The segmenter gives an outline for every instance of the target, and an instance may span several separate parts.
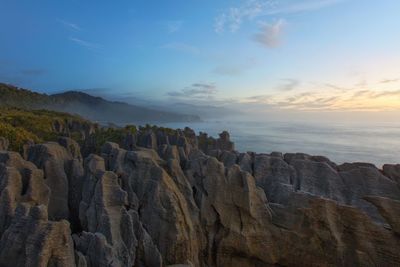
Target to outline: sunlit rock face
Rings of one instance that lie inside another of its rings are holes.
[[[324,157],[301,154],[284,154],[277,152],[266,154],[236,152],[227,132],[222,133],[217,140],[202,134],[198,136],[190,129],[175,131],[159,128],[144,128],[136,133],[127,135],[121,145],[109,142],[103,145],[99,154],[82,157],[79,145],[71,139],[61,137],[57,142],[33,145],[28,149],[28,162],[15,152],[0,151],[0,266],[185,266],[237,266],[252,267],[275,266],[400,266],[400,165],[385,165],[381,171],[372,164],[358,163],[338,165]]]

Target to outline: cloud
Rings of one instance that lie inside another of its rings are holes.
[[[221,33],[225,31],[225,28],[228,28],[231,32],[235,32],[239,29],[241,25],[244,20],[250,20],[255,18],[261,14],[267,7],[273,5],[274,1],[268,0],[246,0],[241,6],[237,7],[231,7],[224,12],[218,15],[215,19],[214,29],[217,33]]]
[[[169,92],[166,94],[171,97],[196,98],[209,98],[213,95],[217,93],[217,89],[214,83],[194,83],[194,84],[179,91],[175,91]]]
[[[277,88],[281,91],[291,91],[300,85],[300,81],[296,79],[283,79],[281,80],[285,83],[281,85]]]
[[[351,89],[344,87],[333,84],[327,83],[326,83],[322,85],[324,85],[324,86],[335,90],[336,91],[342,92],[346,92],[350,90],[351,90]]]
[[[391,83],[395,83],[400,81],[400,79],[387,79],[380,81],[380,83],[385,84]]]
[[[192,54],[199,54],[200,52],[199,48],[198,48],[195,46],[189,44],[178,42],[171,42],[173,43],[168,43],[161,46],[161,48],[166,49],[174,50],[177,51]]]
[[[95,50],[101,48],[101,45],[94,43],[83,40],[78,38],[72,37],[70,37],[69,40],[79,45],[87,48],[91,50]]]
[[[355,92],[354,92],[352,97],[355,98],[369,96],[371,95],[371,91],[369,90],[359,90]]]
[[[302,12],[313,11],[337,4],[347,0],[310,0],[288,1],[264,0],[246,0],[241,2],[243,4],[233,7],[229,7],[215,18],[214,27],[215,32],[220,33],[224,32],[227,28],[231,32],[236,32],[244,22],[267,16],[289,14]]]
[[[296,3],[292,3],[295,1],[289,4],[277,5],[266,13],[269,15],[286,14],[287,14],[313,11],[328,7],[339,3],[347,0],[304,0],[300,1],[296,1]]]
[[[61,19],[57,19],[58,23],[59,22],[67,28],[74,31],[82,31],[82,28],[78,25],[74,23],[69,22]]]
[[[20,72],[22,75],[31,76],[39,76],[45,74],[47,71],[43,69],[23,69],[25,70],[21,70]]]
[[[382,92],[370,90],[366,89],[368,90],[360,90],[355,92],[352,97],[355,98],[360,98],[375,99],[387,97],[400,97],[400,90],[388,91],[390,90],[384,91],[380,91]]]
[[[266,104],[270,102],[273,98],[273,96],[271,95],[266,94],[262,95],[258,95],[247,97],[243,100],[240,102],[245,103],[254,103],[252,104],[259,103]]]
[[[395,90],[397,91],[385,91],[378,93],[376,93],[373,97],[379,98],[382,97],[400,97],[400,90]]]
[[[244,60],[230,59],[227,61],[223,62],[212,70],[212,73],[224,76],[238,76],[242,74],[248,70],[253,68],[258,64],[258,60],[254,58],[248,58]]]
[[[285,20],[281,19],[272,24],[269,24],[263,23],[261,27],[259,32],[257,34],[253,35],[253,40],[269,48],[275,48],[281,45],[281,41],[284,28],[286,24]]]
[[[241,67],[237,66],[220,65],[220,66],[215,67],[213,71],[212,72],[219,75],[230,76],[237,76],[243,73],[243,69]]]
[[[177,32],[181,30],[182,27],[184,22],[181,20],[175,20],[173,21],[167,21],[166,24],[167,29],[167,33],[172,34]]]

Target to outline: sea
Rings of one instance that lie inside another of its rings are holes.
[[[383,164],[400,164],[400,123],[353,123],[349,122],[341,123],[276,121],[248,121],[226,120],[208,120],[208,121],[189,123],[165,123],[161,126],[172,128],[183,128],[187,126],[193,129],[197,132],[206,132],[211,136],[218,137],[218,133],[227,130],[230,134],[231,140],[235,142],[236,150],[242,152],[251,151],[259,153],[268,153],[277,151],[284,153],[292,153],[297,152],[306,153],[312,155],[320,155],[325,156],[338,164],[349,162],[365,162],[372,163],[381,168]]]

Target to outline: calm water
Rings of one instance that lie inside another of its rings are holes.
[[[373,163],[380,167],[385,163],[400,163],[400,123],[396,124],[377,124],[373,125],[345,123],[345,124],[304,123],[288,122],[278,122],[274,121],[266,122],[211,121],[198,123],[174,123],[164,124],[163,126],[174,128],[181,128],[188,126],[197,132],[201,131],[206,132],[210,135],[215,136],[220,132],[227,129],[231,135],[231,139],[236,143],[236,149],[240,151],[271,152],[275,151],[284,152],[301,152],[316,155],[323,155],[338,163],[351,162],[368,162]]]

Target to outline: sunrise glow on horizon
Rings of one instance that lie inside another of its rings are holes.
[[[256,105],[258,111],[273,109],[311,111],[400,111],[400,2],[395,0],[378,1],[344,0],[274,0],[194,1],[177,0],[169,1],[122,1],[117,5],[111,2],[57,1],[6,1],[1,1],[0,34],[5,37],[0,44],[0,81],[47,93],[51,93],[74,89],[120,100],[141,99],[158,103],[169,101],[205,105],[242,107]]]

